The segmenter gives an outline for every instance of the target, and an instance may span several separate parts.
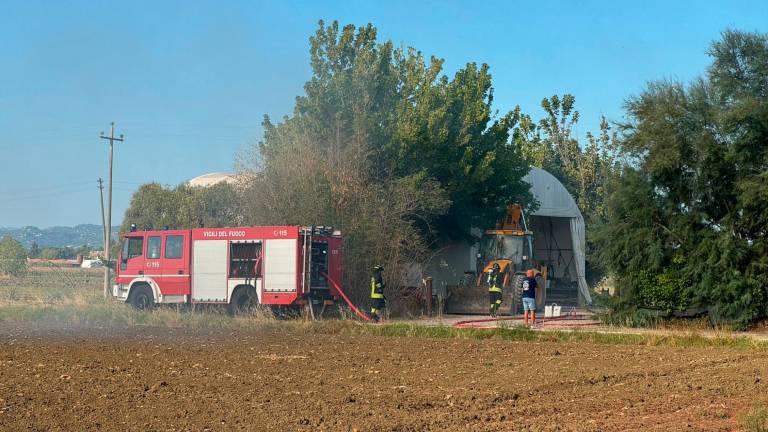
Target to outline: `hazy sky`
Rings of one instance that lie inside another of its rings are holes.
[[[233,170],[235,155],[259,140],[263,114],[278,118],[291,112],[294,99],[309,76],[308,38],[315,30],[319,19],[359,25],[371,22],[379,28],[379,37],[444,58],[449,75],[467,62],[489,63],[492,72],[496,108],[503,112],[517,105],[537,118],[542,97],[568,92],[575,95],[582,118],[577,134],[596,129],[600,115],[620,121],[623,99],[640,91],[648,80],[667,79],[689,80],[701,74],[708,63],[706,48],[726,28],[768,32],[768,1],[498,1],[384,1],[380,2],[136,1],[3,1],[0,17],[0,226],[47,226],[101,223],[96,179],[107,175],[107,145],[97,137],[114,121],[126,140],[115,147],[114,223],[120,223],[132,192],[140,183],[155,181],[171,186],[208,172]]]

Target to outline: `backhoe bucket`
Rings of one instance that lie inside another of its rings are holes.
[[[477,314],[488,315],[490,312],[490,299],[487,286],[484,285],[478,286],[474,285],[456,285],[447,287],[448,295],[445,306],[446,313],[455,314]],[[497,315],[510,315],[512,310],[513,294],[510,289],[504,289],[502,295],[502,303]]]

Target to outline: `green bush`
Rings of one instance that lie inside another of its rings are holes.
[[[682,266],[686,260],[679,255],[673,258],[673,267],[665,269],[663,272],[655,273],[649,270],[641,270],[636,277],[637,283],[637,289],[636,294],[640,305],[657,308],[668,313],[675,311],[683,311],[689,307],[691,299],[690,282],[682,273]]]
[[[655,327],[658,325],[661,314],[657,311],[645,309],[641,309],[634,307],[624,307],[615,309],[605,313],[597,315],[598,319],[605,324],[613,326],[628,327],[639,327],[644,328]]]
[[[20,276],[27,272],[27,264],[26,260],[27,256],[25,248],[17,241],[9,236],[4,236],[0,242],[0,274],[15,276]]]

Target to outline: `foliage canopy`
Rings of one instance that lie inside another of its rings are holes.
[[[607,199],[607,221],[598,232],[601,260],[620,276],[629,303],[675,310],[696,307],[708,310],[712,318],[742,325],[766,315],[768,276],[768,242],[765,237],[768,224],[768,35],[727,31],[713,44],[709,52],[713,60],[705,76],[689,85],[671,81],[652,82],[639,96],[628,100],[625,107],[631,121],[623,125],[622,154],[627,162]],[[660,286],[666,293],[662,297],[652,291]]]
[[[24,274],[27,270],[27,254],[26,250],[21,243],[9,236],[5,236],[0,241],[0,274],[4,274],[14,276],[19,276]]]
[[[182,184],[174,188],[166,188],[157,183],[144,184],[133,194],[129,207],[126,211],[120,233],[128,232],[131,224],[136,224],[137,228],[141,230],[161,229],[164,225],[171,229],[185,229],[201,227],[217,227],[237,225],[236,191],[232,185],[223,182],[207,187],[193,187],[186,184]]]
[[[468,234],[471,226],[493,226],[510,202],[531,202],[528,187],[521,179],[527,172],[527,164],[516,146],[510,143],[510,134],[520,118],[519,108],[497,117],[492,109],[493,91],[488,65],[469,63],[450,79],[442,74],[443,60],[433,57],[428,60],[414,48],[395,48],[391,41],[377,42],[377,30],[371,24],[358,28],[350,24],[341,28],[336,21],[326,26],[321,20],[318,30],[310,39],[310,61],[314,75],[305,85],[305,95],[297,98],[293,116],[276,125],[266,116],[264,122],[266,132],[261,147],[266,165],[279,152],[287,136],[302,136],[315,142],[323,151],[316,155],[333,161],[347,147],[356,147],[366,161],[368,181],[382,182],[409,177],[434,181],[429,185],[443,191],[450,203],[445,214],[437,216],[434,221],[437,234],[448,237],[459,237]]]

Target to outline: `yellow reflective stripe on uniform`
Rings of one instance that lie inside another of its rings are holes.
[[[378,285],[376,282],[375,278],[372,277],[371,282],[371,298],[374,299],[383,299],[384,297],[383,293],[378,293],[376,292],[377,288],[380,289],[382,288],[380,282]]]
[[[500,287],[494,286],[490,286],[488,290],[490,292],[495,292],[502,293],[502,289]]]

